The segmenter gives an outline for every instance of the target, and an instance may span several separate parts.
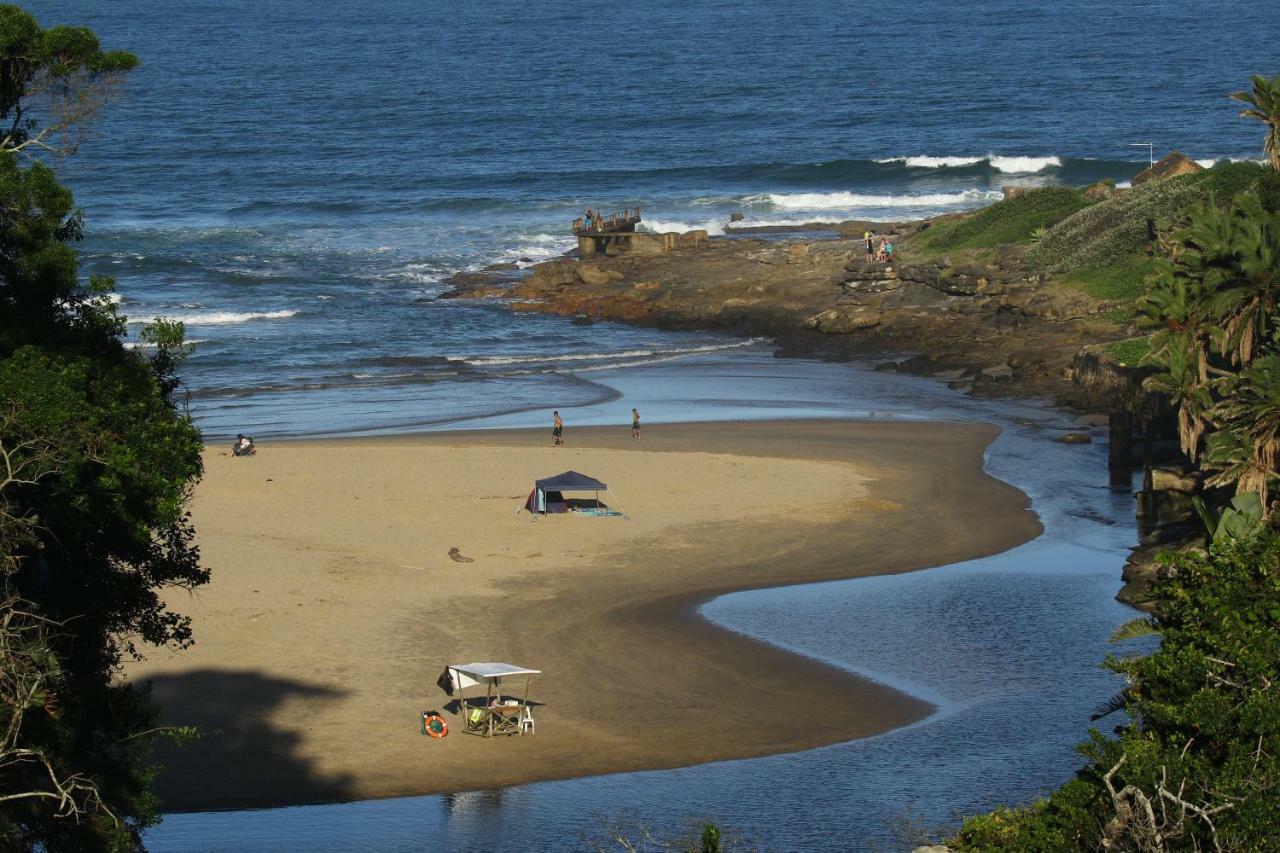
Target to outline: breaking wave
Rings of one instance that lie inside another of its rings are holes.
[[[909,168],[960,168],[978,165],[984,163],[999,172],[1010,174],[1033,174],[1052,168],[1060,168],[1063,164],[1061,158],[1056,156],[1035,157],[1031,156],[1006,156],[991,153],[985,156],[909,156],[878,159],[874,162],[882,164],[901,164]]]
[[[1000,191],[971,189],[953,193],[930,193],[915,195],[896,195],[864,194],[853,192],[805,193],[772,193],[750,198],[765,201],[775,208],[786,210],[834,210],[900,208],[926,208],[959,206],[997,200],[1003,196]]]
[[[248,312],[214,311],[173,314],[160,313],[152,317],[144,318],[129,318],[128,323],[132,325],[139,325],[154,322],[156,318],[171,322],[180,322],[190,326],[213,325],[226,325],[243,323],[258,320],[272,320],[287,319],[296,315],[299,311],[286,309],[266,312]]]

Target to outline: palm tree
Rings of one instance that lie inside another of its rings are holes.
[[[1237,375],[1225,381],[1220,389],[1222,396],[1208,414],[1217,431],[1209,437],[1205,465],[1217,470],[1209,485],[1235,485],[1239,494],[1253,492],[1258,494],[1263,508],[1268,505],[1270,483],[1280,475],[1276,465],[1280,458],[1280,355],[1268,355],[1257,359]]]
[[[1269,126],[1264,142],[1264,151],[1273,169],[1280,171],[1280,74],[1271,80],[1259,75],[1252,78],[1253,86],[1252,91],[1243,91],[1230,94],[1230,98],[1249,105],[1249,109],[1242,110],[1241,117],[1253,118]]]

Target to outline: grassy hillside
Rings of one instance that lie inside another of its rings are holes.
[[[1150,245],[1150,227],[1163,228],[1193,205],[1206,202],[1212,197],[1224,201],[1238,193],[1258,186],[1271,187],[1277,174],[1256,163],[1242,163],[1224,163],[1205,171],[1142,184],[1081,209],[1049,228],[1027,255],[1030,260],[1052,273],[1074,273],[1106,267],[1131,267]]]
[[[1079,189],[1064,187],[1044,187],[996,203],[962,219],[949,219],[935,222],[914,240],[919,249],[926,252],[942,252],[952,250],[990,248],[1006,243],[1028,242],[1039,228],[1050,227],[1089,205]]]

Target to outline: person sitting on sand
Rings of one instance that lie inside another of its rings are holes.
[[[564,444],[563,437],[563,423],[558,411],[553,411],[553,446],[560,446]]]
[[[631,409],[632,417],[632,421],[631,434],[633,439],[639,439],[640,435],[640,417],[636,408]]]
[[[238,434],[235,442],[233,445],[233,456],[250,456],[256,453],[253,439],[243,434]]]

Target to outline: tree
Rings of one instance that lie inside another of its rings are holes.
[[[114,287],[109,279],[81,280],[74,244],[84,232],[73,198],[36,154],[69,152],[84,120],[103,104],[135,61],[130,54],[103,52],[90,30],[64,27],[42,30],[29,15],[9,5],[0,8],[0,204],[0,463],[9,474],[0,478],[0,784],[0,848],[59,851],[139,849],[142,829],[158,819],[149,763],[150,742],[161,730],[147,692],[118,679],[121,660],[149,646],[183,647],[191,642],[190,620],[168,609],[159,593],[166,588],[193,588],[207,581],[184,504],[201,473],[201,436],[175,395],[182,355],[181,327],[162,324],[148,331],[151,355],[123,346],[123,321],[105,295]]]
[[[1249,105],[1249,108],[1241,111],[1240,116],[1260,121],[1269,126],[1264,141],[1264,151],[1272,168],[1280,173],[1280,74],[1270,80],[1260,75],[1252,77],[1253,90],[1231,93],[1231,98]]]
[[[18,152],[46,152],[65,155],[74,152],[87,121],[105,105],[127,73],[136,67],[138,60],[133,54],[122,51],[103,52],[95,34],[86,27],[58,26],[43,30],[32,16],[15,5],[0,5],[0,150]]]
[[[1177,408],[1183,450],[1213,473],[1210,484],[1259,494],[1266,506],[1280,453],[1276,404],[1280,401],[1280,333],[1276,327],[1280,303],[1280,214],[1264,209],[1256,191],[1235,196],[1225,208],[1212,203],[1191,208],[1186,222],[1166,236],[1169,257],[1159,260],[1150,291],[1139,300],[1138,307],[1155,331],[1148,360],[1164,369],[1146,380],[1147,388],[1167,395]]]

